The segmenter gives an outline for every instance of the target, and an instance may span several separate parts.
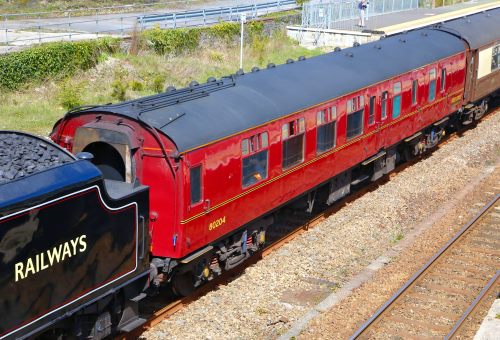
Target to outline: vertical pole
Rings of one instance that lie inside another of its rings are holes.
[[[6,43],[7,47],[9,45],[8,34],[7,18],[7,15],[4,16],[5,28],[5,35]]]
[[[244,34],[244,23],[246,20],[246,14],[244,13],[243,12],[240,16],[241,27],[240,40],[240,70],[243,70],[243,52]]]
[[[99,26],[98,13],[98,9],[96,9],[96,38],[100,37],[99,36]]]

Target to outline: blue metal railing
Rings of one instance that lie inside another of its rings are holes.
[[[171,23],[173,28],[177,27],[177,23],[181,21],[185,22],[190,21],[202,21],[205,25],[208,20],[214,21],[221,20],[227,20],[231,21],[239,18],[239,14],[245,13],[253,18],[255,17],[263,11],[276,10],[281,10],[283,6],[290,6],[290,8],[294,8],[298,7],[295,0],[279,0],[273,2],[253,4],[254,5],[245,5],[230,7],[226,7],[178,12],[158,14],[143,15],[136,18],[139,24],[143,29],[146,25],[161,23],[167,25]]]

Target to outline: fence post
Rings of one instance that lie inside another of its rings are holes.
[[[38,25],[38,36],[39,44],[41,44],[41,25]]]
[[[176,13],[173,13],[174,28],[178,27],[176,25]]]
[[[69,35],[69,40],[72,41],[72,35],[71,22],[68,23]]]
[[[5,28],[5,35],[6,43],[7,47],[9,45],[8,36],[7,18],[7,15],[4,16]]]
[[[207,10],[203,9],[203,18],[204,26],[206,26],[206,11]]]

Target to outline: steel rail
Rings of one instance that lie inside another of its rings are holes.
[[[367,331],[370,327],[374,326],[376,322],[378,322],[382,315],[391,310],[391,309],[395,304],[410,288],[414,286],[421,277],[436,264],[438,259],[449,251],[456,242],[460,239],[474,226],[480,221],[498,200],[500,198],[500,194],[498,194],[487,204],[482,208],[478,214],[474,217],[450,240],[415,274],[380,308],[376,311],[374,315],[359,328],[350,338],[352,340],[357,339]]]
[[[498,270],[494,276],[490,280],[488,283],[482,290],[467,309],[460,318],[455,324],[451,331],[446,335],[445,340],[453,338],[465,323],[466,319],[472,314],[479,305],[485,298],[495,285],[500,275],[500,270]]]

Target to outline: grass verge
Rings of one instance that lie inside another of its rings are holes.
[[[85,71],[79,71],[65,78],[55,77],[50,78],[43,83],[24,85],[20,90],[0,92],[0,129],[9,129],[25,131],[47,136],[56,121],[71,107],[81,104],[102,104],[135,98],[156,93],[164,90],[166,86],[184,87],[193,80],[203,83],[209,76],[218,77],[234,73],[239,67],[239,46],[230,40],[222,39],[216,42],[176,55],[161,55],[148,48],[139,49],[136,55],[117,51],[100,54],[98,65]],[[244,49],[244,70],[249,71],[253,66],[264,67],[269,63],[282,64],[289,58],[296,59],[301,56],[311,57],[322,53],[320,49],[308,50],[299,46],[287,37],[284,30],[277,30],[270,36],[252,40]]]

